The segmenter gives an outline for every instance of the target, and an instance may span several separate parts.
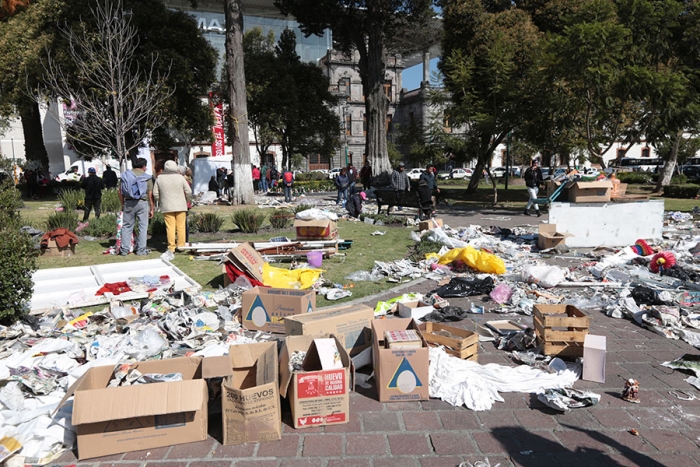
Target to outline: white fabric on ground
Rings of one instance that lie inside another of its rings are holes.
[[[504,402],[498,392],[511,392],[538,393],[550,388],[570,388],[579,378],[579,373],[569,368],[552,374],[526,366],[511,367],[495,364],[481,365],[475,362],[459,359],[448,354],[441,348],[430,348],[430,363],[429,367],[430,385],[430,397],[438,398],[455,406],[465,405],[470,409],[477,411],[490,410],[495,401]]]

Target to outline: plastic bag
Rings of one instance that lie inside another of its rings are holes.
[[[448,306],[429,313],[421,318],[421,321],[428,322],[426,321],[437,322],[461,321],[469,316],[470,312],[459,307],[455,306]]]
[[[455,297],[464,297],[478,295],[489,294],[493,289],[493,277],[487,277],[481,280],[475,278],[473,279],[460,277],[456,277],[451,279],[449,283],[432,292],[444,298]]]
[[[337,214],[329,211],[324,211],[316,208],[312,208],[307,210],[298,212],[295,216],[296,219],[305,220],[325,220],[338,221],[338,218]]]
[[[392,310],[397,303],[404,302],[417,301],[423,298],[422,294],[414,294],[404,294],[386,301],[379,301],[376,305],[374,311],[375,316],[381,316],[385,315],[388,311]]]
[[[502,259],[496,256],[486,252],[477,250],[470,246],[463,248],[456,248],[449,251],[439,259],[439,264],[448,264],[458,260],[464,261],[470,267],[484,273],[500,274],[504,274],[506,271],[505,265]]]
[[[512,295],[512,290],[507,284],[503,283],[497,286],[493,289],[489,295],[496,303],[503,304],[507,303],[510,299]]]
[[[523,280],[529,283],[533,283],[545,288],[549,288],[554,287],[565,280],[565,270],[555,266],[529,266],[524,269],[522,275]]]
[[[384,278],[383,274],[377,270],[373,270],[370,272],[360,270],[362,271],[357,271],[350,274],[344,278],[352,282],[361,281],[370,281],[375,282],[379,281]]]
[[[650,305],[664,305],[667,303],[659,299],[657,292],[648,287],[642,286],[637,286],[632,291],[630,295],[638,306],[643,304]]]
[[[270,266],[268,262],[263,265],[263,283],[268,286],[277,288],[296,289],[307,289],[317,282],[323,270],[319,269],[301,269],[289,270]]]

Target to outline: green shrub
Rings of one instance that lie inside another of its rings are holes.
[[[149,219],[148,228],[148,233],[153,236],[161,236],[166,234],[166,228],[163,213],[159,211],[156,211],[151,219]],[[136,236],[137,231],[138,222],[136,222],[134,231]]]
[[[320,172],[310,172],[306,173],[296,174],[295,181],[298,182],[313,181],[317,181],[328,180],[328,175],[324,173]]]
[[[70,189],[60,189],[58,194],[58,198],[59,202],[65,211],[73,211],[84,206],[84,193],[82,190]]]
[[[73,210],[56,211],[49,216],[46,222],[48,232],[58,228],[64,228],[74,232],[78,226],[78,218],[77,213]]]
[[[238,226],[241,231],[245,233],[257,233],[266,218],[266,214],[258,208],[248,208],[235,211],[232,215],[231,218],[234,224]]]
[[[671,185],[664,188],[664,196],[672,198],[678,198],[689,199],[697,197],[700,186],[692,184],[686,184],[682,185]]]
[[[652,174],[643,172],[620,172],[615,174],[621,183],[634,184],[646,184],[652,180]]]
[[[300,193],[315,192],[324,192],[335,191],[336,189],[334,182],[331,180],[325,179],[320,180],[302,181],[296,181],[293,186],[293,190]]]
[[[117,216],[114,214],[104,214],[99,219],[95,218],[91,218],[89,221],[89,225],[81,231],[81,235],[97,237],[109,237],[116,234],[117,220]]]
[[[117,189],[109,189],[103,191],[102,196],[101,210],[104,212],[109,212],[116,213],[121,211],[121,204],[119,200],[118,193]]]
[[[429,253],[436,253],[441,249],[442,245],[440,242],[436,242],[428,239],[427,235],[423,237],[419,242],[415,244],[409,257],[413,261],[417,262],[421,261],[425,259],[425,255]]]
[[[383,214],[367,214],[363,213],[360,217],[363,222],[365,218],[370,218],[376,220],[374,222],[379,221],[386,225],[404,225],[406,220],[402,217]]]
[[[294,217],[294,213],[288,209],[275,209],[270,213],[269,220],[272,228],[277,229],[283,229],[290,225]]]
[[[189,220],[190,232],[217,233],[225,222],[224,218],[215,213],[194,213],[189,216]]]

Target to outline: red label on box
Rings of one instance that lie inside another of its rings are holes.
[[[345,422],[346,418],[346,413],[341,413],[339,414],[335,414],[324,417],[322,416],[317,416],[301,417],[297,419],[297,425],[300,427],[317,425],[324,424],[328,424]]]
[[[297,375],[297,397],[300,399],[324,397],[345,394],[346,390],[345,369],[337,370],[320,371],[307,374]]]

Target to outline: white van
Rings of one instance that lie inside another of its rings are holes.
[[[56,176],[56,181],[79,181],[83,176],[87,176],[89,167],[95,167],[97,175],[101,177],[105,167],[101,161],[95,159],[91,161],[80,160],[73,163],[71,165],[65,172],[61,173]]]

